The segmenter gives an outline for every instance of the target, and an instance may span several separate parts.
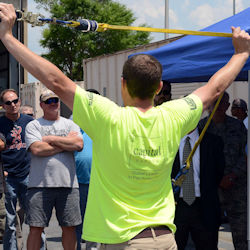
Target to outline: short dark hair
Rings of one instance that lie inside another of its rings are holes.
[[[230,97],[229,96],[228,92],[226,91],[224,91],[223,98],[222,96],[221,102],[224,101],[225,102],[229,102]]]
[[[18,94],[16,90],[14,89],[6,89],[2,91],[0,95],[0,102],[3,103],[3,99],[4,95],[8,92],[12,92],[16,94],[18,98]]]
[[[172,90],[171,83],[169,81],[163,80],[162,79],[164,89],[167,90],[168,95],[169,94],[171,94],[171,88]]]
[[[158,60],[154,57],[150,55],[143,54],[139,54],[129,58],[125,63],[123,67],[123,71],[122,75],[127,84],[127,88],[129,93],[131,97],[137,97],[141,99],[148,99],[153,97],[158,87],[161,80],[162,74],[162,66]]]

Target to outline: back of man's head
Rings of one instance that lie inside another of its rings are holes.
[[[238,99],[234,99],[232,103],[232,108],[237,108],[241,109],[245,112],[247,112],[247,104],[243,99],[237,98]]]
[[[154,95],[159,86],[161,80],[162,72],[162,67],[158,60],[152,56],[143,54],[139,54],[132,57],[128,59],[125,63],[123,67],[123,77],[127,84],[127,88],[129,93],[132,98],[137,97],[143,100],[153,98]]]

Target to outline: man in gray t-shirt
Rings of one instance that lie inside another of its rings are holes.
[[[40,105],[44,113],[43,117],[29,123],[26,129],[26,141],[27,147],[31,152],[31,164],[27,196],[27,213],[26,222],[30,227],[30,231],[27,242],[27,250],[35,250],[40,248],[41,234],[44,228],[48,226],[53,208],[55,208],[58,222],[61,227],[63,232],[62,237],[62,242],[64,249],[75,249],[76,245],[75,226],[81,223],[79,200],[79,194],[78,185],[75,168],[74,151],[81,151],[83,147],[83,142],[79,127],[70,120],[59,116],[60,107],[59,98],[52,92],[47,90],[40,95]]]

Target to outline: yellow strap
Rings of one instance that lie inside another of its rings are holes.
[[[189,169],[190,167],[191,161],[194,154],[197,148],[201,142],[209,125],[210,124],[213,117],[217,109],[222,98],[224,94],[223,92],[218,99],[213,110],[206,123],[200,135],[198,140],[197,140],[195,144],[186,161],[186,169]]]
[[[97,31],[100,32],[106,31],[107,29],[116,30],[131,30],[147,32],[171,33],[176,34],[193,35],[206,36],[227,37],[232,37],[232,33],[213,32],[205,31],[194,31],[188,30],[166,29],[159,28],[143,27],[124,26],[116,25],[111,25],[104,23],[98,23],[98,26]],[[25,12],[27,11],[16,10],[16,12],[22,16],[16,20],[19,21],[25,21],[32,24],[32,26],[40,26],[44,25],[47,21],[47,20],[43,21],[40,19],[44,19],[44,16],[40,14],[35,14],[31,12]],[[80,22],[71,20],[66,22],[72,22],[70,23],[65,24],[70,27],[76,27],[80,25]],[[57,20],[56,17],[55,20]]]
[[[108,30],[106,29],[117,30],[131,30],[149,32],[169,33],[177,34],[192,35],[208,36],[225,37],[232,37],[232,33],[213,32],[205,31],[195,31],[187,30],[167,29],[157,28],[143,27],[123,26],[115,25],[111,25],[103,23],[98,23],[98,27],[97,31],[102,32]]]

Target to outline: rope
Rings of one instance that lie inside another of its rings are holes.
[[[17,21],[24,21],[29,23],[33,26],[42,26],[48,23],[52,23],[57,24],[66,25],[70,27],[75,28],[84,32],[95,31],[99,32],[103,32],[107,30],[125,30],[149,32],[168,33],[176,34],[191,35],[207,36],[226,37],[232,37],[231,33],[216,32],[204,31],[180,30],[176,29],[166,29],[160,28],[144,27],[124,26],[116,25],[112,25],[104,23],[98,23],[94,20],[82,19],[75,21],[71,20],[71,21],[58,20],[57,18],[46,18],[40,14],[34,14],[31,12],[24,12],[20,10],[16,10],[17,16],[18,16]]]
[[[195,144],[186,161],[184,165],[183,165],[178,173],[174,179],[172,179],[172,184],[174,193],[177,193],[186,177],[185,175],[186,175],[190,167],[191,161],[195,152],[197,148],[200,144],[204,136],[207,129],[210,124],[213,117],[215,113],[224,94],[223,92],[218,99],[213,110],[208,119],[198,139]]]
[[[177,34],[192,35],[207,36],[226,37],[232,37],[232,34],[230,33],[215,32],[203,31],[182,30],[174,29],[167,29],[157,28],[143,27],[123,26],[115,25],[111,25],[103,23],[99,23],[99,28],[96,30],[101,32],[104,31],[108,29],[115,30],[130,30],[148,32],[168,33]]]

